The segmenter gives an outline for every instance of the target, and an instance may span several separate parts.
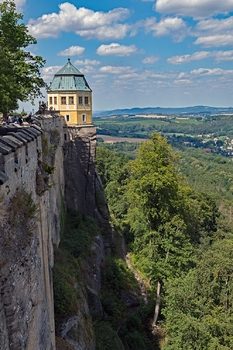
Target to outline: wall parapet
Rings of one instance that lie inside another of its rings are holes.
[[[34,159],[35,154],[31,152],[31,149],[39,148],[41,144],[39,136],[41,137],[42,131],[39,127],[35,125],[18,127],[9,125],[11,126],[1,126],[0,129],[0,185],[2,185],[13,176],[13,174],[19,170],[19,168],[24,166],[30,162],[32,157]]]
[[[59,131],[63,130],[64,118],[59,115],[47,115],[45,116],[34,116],[32,124],[27,124],[20,126],[17,124],[4,125],[0,126],[0,185],[2,185],[8,181],[14,174],[24,167],[29,165],[32,161],[33,165],[35,160],[35,155],[41,153],[41,134],[58,129]],[[63,145],[64,139],[63,132],[60,132],[60,145]]]

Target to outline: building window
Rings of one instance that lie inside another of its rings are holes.
[[[61,104],[64,105],[66,104],[66,97],[61,97]]]
[[[74,103],[74,97],[71,97],[70,95],[69,100],[69,105],[73,105]]]
[[[70,120],[70,115],[66,115],[66,121],[69,122]]]
[[[81,104],[82,104],[82,96],[79,96],[78,99],[78,103]]]
[[[57,97],[54,97],[54,104],[57,104]]]
[[[88,96],[85,96],[85,105],[89,104],[88,103]]]
[[[86,114],[82,114],[82,122],[86,122]]]
[[[49,103],[52,104],[52,97],[49,98]]]

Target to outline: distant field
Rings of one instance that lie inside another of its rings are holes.
[[[125,142],[134,143],[138,143],[147,141],[146,139],[136,138],[119,137],[113,136],[104,135],[98,134],[97,137],[100,138],[101,138],[105,141],[103,142],[110,143]]]

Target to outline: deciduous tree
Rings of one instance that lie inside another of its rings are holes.
[[[25,49],[31,45],[36,44],[36,39],[28,33],[28,27],[22,22],[23,16],[17,13],[16,10],[15,3],[10,0],[5,0],[0,5],[0,111],[5,115],[10,111],[16,109],[18,106],[18,101],[32,101],[37,97],[42,96],[40,89],[46,85],[41,76],[40,70],[45,63],[41,56],[36,56]]]

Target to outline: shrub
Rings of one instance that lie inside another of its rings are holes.
[[[104,321],[97,321],[97,319],[94,323],[94,327],[96,338],[96,350],[119,350],[123,349],[117,337],[116,332],[117,331],[114,331],[109,323]]]
[[[53,271],[53,278],[54,300],[54,305],[55,317],[58,318],[65,317],[74,314],[77,308],[79,295],[78,294],[78,290],[75,286],[79,283],[80,277],[79,270],[80,270],[78,262],[67,252],[61,250],[57,248],[55,251],[55,261]]]
[[[32,226],[31,220],[33,219],[38,220],[39,206],[33,201],[32,197],[32,193],[27,193],[25,189],[23,188],[19,190],[18,190],[15,195],[11,198],[10,203],[8,210],[9,214],[9,222],[13,227],[17,227],[20,225],[22,225],[29,229],[29,226],[32,230],[31,224]]]
[[[83,256],[87,254],[93,238],[96,235],[100,233],[99,228],[97,224],[93,218],[86,216],[82,217],[80,214],[69,212],[67,215],[67,220],[66,229],[62,240],[60,245],[61,249],[64,249],[70,252],[73,257],[76,258]]]

